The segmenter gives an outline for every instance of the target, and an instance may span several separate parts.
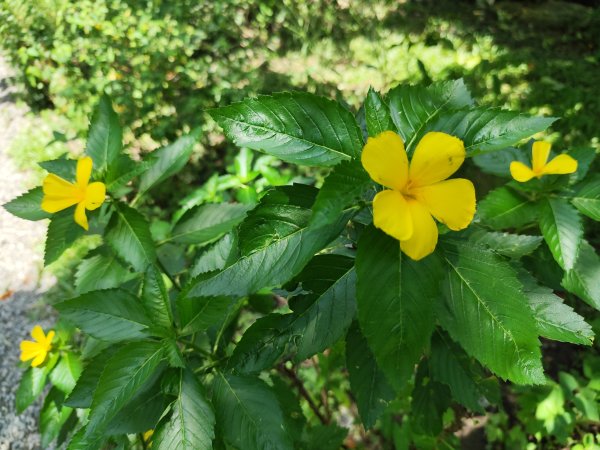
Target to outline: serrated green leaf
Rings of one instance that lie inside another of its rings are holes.
[[[287,450],[293,450],[292,442],[285,428],[285,421],[276,397],[272,391],[264,382],[257,378],[227,375],[217,372],[213,386],[213,402],[215,409],[218,426],[225,441],[234,448],[242,448],[246,450],[264,450],[268,449]]]
[[[81,374],[78,378],[74,388],[65,401],[65,405],[75,408],[87,409],[91,406],[94,393],[101,375],[110,359],[116,351],[116,347],[111,347],[98,354],[92,359],[86,362]]]
[[[585,345],[591,345],[594,339],[594,333],[590,325],[568,305],[564,304],[562,299],[553,293],[551,289],[538,285],[535,279],[527,271],[521,271],[519,277],[523,285],[524,292],[528,299],[537,325],[538,333],[545,338],[559,341]]]
[[[67,395],[72,391],[76,384],[77,380],[81,374],[82,370],[82,364],[80,358],[75,353],[67,351],[63,353],[54,369],[50,373],[50,381],[54,386]]]
[[[537,204],[532,202],[506,187],[500,187],[490,192],[477,206],[477,213],[483,224],[487,225],[495,229],[515,228],[537,221],[538,209]]]
[[[122,131],[117,114],[113,111],[111,100],[107,95],[103,95],[95,109],[91,122],[86,147],[86,153],[92,158],[94,171],[98,173],[106,173],[107,169],[117,158],[121,154],[122,146]]]
[[[577,147],[572,149],[569,149],[568,154],[572,157],[577,160],[578,164],[577,166],[577,170],[574,174],[570,175],[570,183],[573,184],[583,180],[585,178],[597,155],[594,148],[586,147]]]
[[[314,258],[309,265],[314,264],[322,268],[319,280],[303,279],[302,274],[297,278],[302,280],[303,289],[312,292],[310,303],[304,306],[302,310],[287,314],[274,313],[257,320],[246,332],[236,347],[229,364],[241,373],[255,373],[272,366],[281,356],[292,357],[294,361],[300,362],[332,345],[342,337],[353,319],[356,310],[355,295],[355,275],[352,259],[336,255],[322,255]]]
[[[449,333],[453,340],[457,341],[466,351],[499,376],[519,384],[541,384],[545,382],[536,330],[532,325],[534,320],[521,284],[512,268],[503,260],[492,252],[480,249],[464,244],[453,243],[444,247],[443,253],[448,271],[443,286],[444,297],[435,302],[438,320]]]
[[[163,359],[163,349],[159,342],[142,341],[129,343],[123,346],[108,362],[105,369],[100,377],[93,399],[85,434],[88,439],[101,434],[106,427],[119,411],[149,380],[159,372]]]
[[[362,148],[362,137],[360,129],[351,113],[337,102],[308,93],[300,92],[277,93],[272,96],[262,96],[208,111],[211,116],[223,129],[226,136],[237,145],[273,155],[287,162],[304,165],[321,166],[332,166],[344,160],[358,157]]]
[[[369,348],[357,322],[353,322],[346,336],[346,366],[348,371],[351,389],[354,396],[363,425],[366,429],[370,429],[385,410],[395,395],[394,391],[386,379],[384,374],[375,361],[375,357]]]
[[[152,324],[139,300],[127,291],[119,289],[109,289],[89,292],[78,297],[55,304],[55,308],[60,312],[63,318],[68,320],[88,334],[97,339],[114,342],[133,339],[139,339],[147,336],[147,330]]]
[[[69,158],[69,155],[65,153],[58,158],[53,160],[38,162],[38,165],[45,170],[50,173],[52,173],[68,181],[75,181],[76,175],[77,160]]]
[[[471,159],[483,172],[502,177],[511,177],[510,170],[510,164],[514,161],[519,161],[524,163],[529,166],[531,164],[529,155],[524,150],[512,147],[511,147],[500,150],[476,155]]]
[[[233,232],[224,236],[208,249],[204,250],[196,260],[190,271],[190,276],[195,277],[204,273],[222,269],[231,264],[239,257],[237,241],[237,234]]]
[[[430,374],[428,360],[424,358],[418,366],[415,382],[415,386],[412,393],[411,412],[411,424],[417,432],[433,436],[439,435],[443,428],[443,415],[445,411],[450,405],[450,392],[447,386],[432,379]]]
[[[82,261],[77,269],[75,276],[75,284],[77,292],[80,294],[96,290],[115,288],[120,286],[125,282],[129,280],[133,275],[122,265],[114,254],[98,254]]]
[[[58,354],[50,355],[42,367],[32,367],[26,370],[23,375],[15,394],[16,406],[17,413],[21,413],[37,399],[44,389],[48,375],[56,363],[58,358]]]
[[[46,397],[40,413],[40,422],[39,422],[41,438],[41,444],[42,448],[48,448],[51,443],[59,436],[61,429],[68,419],[73,411],[73,409],[63,405],[64,394],[56,389],[51,389]]]
[[[105,182],[107,191],[115,194],[115,198],[119,194],[132,179],[144,173],[151,167],[155,160],[134,161],[127,155],[120,155],[110,166],[106,175]]]
[[[243,221],[248,210],[248,206],[243,204],[227,203],[221,204],[207,204],[199,206],[187,212],[179,221],[175,226],[171,235],[167,240],[185,244],[196,244],[200,245],[213,242],[227,233]]]
[[[552,198],[547,198],[542,204],[540,219],[540,228],[547,244],[558,264],[566,270],[572,269],[575,263],[580,244],[583,238],[583,226],[580,217],[575,209],[564,199]]]
[[[600,176],[597,175],[589,178],[582,183],[578,185],[575,195],[571,199],[571,201],[576,208],[583,214],[597,221],[600,221]]]
[[[73,213],[73,207],[67,210],[54,214],[50,221],[46,235],[44,255],[44,266],[47,266],[58,259],[64,251],[71,247],[75,241],[83,235],[85,231],[82,227],[75,223]]]
[[[467,156],[473,156],[484,153],[505,148],[516,144],[522,140],[548,128],[557,118],[551,118],[537,117],[497,108],[478,107],[476,108],[442,112],[435,121],[430,123],[424,131],[441,131],[463,139]]]
[[[151,166],[141,177],[138,195],[142,195],[147,191],[178,172],[183,168],[188,161],[197,142],[202,131],[199,128],[194,130],[189,134],[181,137],[173,143],[167,146],[154,151],[150,155],[151,160],[150,162]]]
[[[330,224],[337,220],[345,208],[354,204],[363,196],[364,192],[373,185],[369,177],[358,160],[342,162],[333,168],[331,172],[326,178],[317,196],[313,209],[312,216],[310,222],[312,226],[317,227],[325,226]]]
[[[438,296],[441,278],[439,259],[434,255],[417,263],[407,258],[402,258],[398,241],[385,234],[371,225],[363,231],[358,243],[358,250],[356,259],[358,318],[361,329],[378,364],[396,390],[400,390],[412,375],[415,365],[429,341],[435,323],[431,301],[422,301]]]
[[[370,87],[364,103],[366,124],[369,136],[375,136],[385,131],[390,130],[394,131],[395,127],[391,117],[388,105],[384,102],[379,93]]]
[[[177,398],[171,406],[171,415],[169,420],[160,425],[153,436],[153,447],[159,450],[211,450],[214,437],[215,416],[210,405],[203,395],[203,389],[196,377],[189,369],[181,370],[179,382],[179,389]]]
[[[171,304],[169,296],[163,277],[162,273],[155,265],[150,265],[146,271],[144,277],[141,299],[142,305],[146,311],[151,321],[158,326],[166,330],[170,330],[173,323],[173,318],[171,310]]]
[[[338,450],[343,447],[344,440],[348,434],[348,429],[342,427],[337,425],[332,424],[330,425],[317,425],[306,429],[302,437],[302,442],[300,445],[299,450]]]
[[[512,258],[519,258],[523,256],[528,255],[537,249],[539,245],[544,239],[540,236],[523,235],[501,232],[489,232],[481,230],[477,230],[469,236],[469,241],[477,244],[486,246],[500,254]]]
[[[419,86],[399,85],[388,92],[387,97],[392,119],[405,144],[407,151],[412,151],[424,129],[432,122],[436,120],[440,113],[447,109],[466,107],[472,105],[473,101],[462,79],[453,81],[439,82],[427,87]]]
[[[3,205],[4,209],[13,215],[22,219],[34,221],[50,218],[52,215],[46,212],[41,209],[41,204],[43,197],[43,192],[42,187],[36,187],[18,197]]]
[[[123,408],[118,412],[107,426],[106,431],[107,435],[137,434],[142,433],[155,428],[169,404],[167,397],[161,390],[160,378],[156,382],[148,386],[148,388],[139,390]]]
[[[197,332],[205,331],[211,327],[220,324],[227,316],[231,308],[237,301],[230,297],[217,296],[217,297],[190,298],[182,297],[178,299],[178,309],[181,325],[180,334],[185,336]]]
[[[122,203],[115,203],[115,210],[109,222],[105,236],[106,240],[117,254],[126,261],[131,264],[136,271],[144,271],[148,265],[155,261],[156,257],[155,245],[152,239],[148,222],[138,211]]]
[[[593,247],[586,241],[582,239],[577,259],[573,268],[565,272],[562,284],[567,290],[575,294],[590,305],[600,311],[600,258]]]

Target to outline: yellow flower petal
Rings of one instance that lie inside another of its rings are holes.
[[[397,191],[389,190],[384,190],[376,195],[373,201],[373,222],[375,226],[396,239],[403,240],[410,238],[413,232],[412,219],[411,219],[407,202],[403,195]]]
[[[27,361],[32,359],[39,355],[43,350],[40,345],[34,342],[30,341],[22,341],[20,344],[20,348],[21,352],[20,359],[22,361]]]
[[[465,150],[463,142],[459,139],[446,133],[438,132],[430,132],[425,135],[418,144],[411,160],[409,172],[410,186],[422,186],[435,183],[444,180],[456,172],[464,161],[465,157]]]
[[[47,355],[47,351],[43,351],[35,357],[31,363],[32,368],[33,367],[37,367],[41,365],[44,361]]]
[[[44,196],[41,205],[42,210],[51,213],[57,212],[67,208],[79,202],[80,200],[80,191],[77,186],[61,178],[54,174],[48,174],[44,180],[43,187]]]
[[[87,186],[86,194],[85,199],[85,205],[86,209],[90,210],[94,210],[101,206],[105,199],[106,191],[105,184],[101,182],[93,182]]]
[[[48,350],[51,348],[51,344],[53,339],[55,335],[55,331],[54,330],[50,330],[52,331],[49,331],[46,337],[45,342],[46,346]]]
[[[85,211],[85,202],[79,202],[75,210],[74,217],[75,222],[86,230],[90,229],[89,228],[87,219]]]
[[[416,200],[428,209],[431,214],[439,221],[445,224],[452,230],[460,230],[465,228],[470,224],[473,219],[476,206],[475,189],[473,183],[466,179],[457,179],[443,181],[430,185],[421,187],[411,191],[414,195]]]
[[[93,163],[92,158],[88,156],[89,157],[84,157],[78,160],[77,164],[76,173],[76,179],[77,183],[80,187],[84,188],[88,185],[92,170]]]
[[[551,145],[550,143],[542,141],[537,141],[533,143],[532,150],[532,168],[535,173],[539,174],[543,169],[548,159],[550,153]]]
[[[400,244],[401,250],[412,259],[416,261],[422,259],[432,253],[435,249],[438,238],[438,232],[437,227],[433,218],[426,208],[417,201],[413,199],[408,199],[407,202],[413,222],[413,234],[410,239],[401,241]]]
[[[542,174],[568,174],[573,173],[577,171],[578,164],[577,160],[566,154],[562,154],[557,156],[547,163],[542,170]]]
[[[40,325],[35,325],[32,330],[31,333],[32,338],[39,343],[44,343],[46,339],[46,336],[43,330]]]
[[[516,181],[521,182],[526,182],[532,179],[536,175],[531,168],[519,161],[513,161],[510,165],[510,171],[512,176]]]
[[[361,161],[363,166],[373,180],[386,187],[400,191],[405,188],[408,178],[408,159],[405,151],[403,142],[399,135],[391,131],[386,131],[374,137],[369,137],[361,155]]]

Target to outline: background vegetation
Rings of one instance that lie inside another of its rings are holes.
[[[251,202],[262,189],[301,177],[321,178],[318,172],[295,173],[278,161],[246,151],[239,153],[224,139],[204,110],[255,94],[295,88],[348,100],[356,109],[370,86],[385,91],[400,82],[433,81],[463,77],[476,98],[527,112],[561,117],[548,137],[557,149],[584,146],[600,150],[600,3],[592,1],[421,1],[405,2],[378,0],[371,2],[304,0],[145,1],[125,0],[0,0],[0,37],[3,52],[18,71],[20,98],[32,108],[31,126],[14,141],[11,153],[23,169],[34,169],[32,161],[51,159],[65,152],[79,154],[82,150],[88,116],[104,90],[112,96],[124,125],[131,155],[136,158],[198,127],[205,133],[187,168],[178,176],[176,189],[157,191],[146,208],[160,218],[197,204],[231,198]],[[453,447],[461,437],[464,446],[496,448],[599,448],[598,395],[600,376],[599,344],[586,348],[552,342],[544,345],[545,363],[557,384],[533,389],[503,386],[501,406],[469,421],[456,419],[462,411],[447,410],[444,433],[436,440],[419,444],[419,448],[434,445]],[[402,426],[402,413],[409,405],[398,402],[396,413],[387,416],[375,433],[351,425],[356,414],[347,396],[347,377],[335,369],[335,358],[343,358],[343,349],[335,349],[303,365],[297,375],[326,421],[353,428],[345,447],[376,448],[393,444],[402,449],[409,430]],[[52,269],[66,274],[94,243],[88,241],[79,252],[68,253]],[[600,232],[587,230],[596,248],[600,243]],[[63,298],[68,282],[52,294]],[[319,422],[316,411],[307,406],[306,414]],[[595,313],[590,309],[583,315],[591,321]],[[600,322],[596,320],[595,333],[600,332]]]

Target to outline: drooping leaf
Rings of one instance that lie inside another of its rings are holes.
[[[502,229],[519,227],[536,221],[538,213],[538,209],[537,204],[518,194],[514,191],[506,187],[500,187],[490,192],[477,206],[477,213],[483,223],[497,230]]]
[[[67,351],[62,354],[57,364],[50,374],[50,380],[54,386],[67,395],[72,391],[82,371],[82,364],[80,358],[74,352]]]
[[[450,405],[450,392],[448,386],[432,379],[430,374],[429,363],[428,359],[423,359],[418,367],[415,382],[415,386],[412,393],[411,412],[411,424],[417,432],[433,436],[437,436],[441,433],[443,426],[443,415],[445,411]]]
[[[166,286],[164,282],[162,272],[154,265],[150,265],[146,271],[144,277],[141,299],[143,307],[146,311],[148,316],[153,323],[166,330],[170,330],[172,326],[173,320],[169,295]]]
[[[499,376],[519,384],[537,384],[544,383],[544,376],[541,361],[541,355],[535,327],[530,326],[534,320],[521,284],[512,268],[493,252],[484,250],[465,244],[454,243],[444,246],[444,257],[448,271],[443,287],[444,296],[435,302],[438,320],[449,333],[453,340],[457,341],[466,351]]]
[[[395,397],[394,391],[388,382],[383,372],[376,363],[374,355],[369,348],[357,322],[353,322],[346,336],[346,365],[352,390],[363,425],[367,429],[371,428],[387,407],[389,402]]]
[[[117,114],[113,111],[111,100],[107,95],[103,95],[100,100],[95,110],[91,121],[86,148],[86,153],[92,158],[94,172],[104,174],[107,170],[108,166],[112,164],[121,153],[122,147],[122,131]]]
[[[268,449],[287,450],[293,450],[292,442],[285,428],[285,421],[276,397],[270,388],[259,378],[225,375],[219,372],[215,376],[215,381],[213,387],[213,402],[215,409],[218,427],[225,441],[234,448],[243,448],[247,450],[264,450]]]
[[[75,241],[84,234],[85,230],[80,226],[74,222],[73,211],[72,207],[67,210],[54,214],[50,221],[46,235],[44,255],[44,265],[46,266],[57,260],[65,250],[72,246]]]
[[[289,314],[280,314],[274,313],[258,320],[248,329],[234,350],[230,364],[242,373],[255,373],[272,366],[281,356],[290,356],[298,363],[332,345],[343,336],[354,317],[356,308],[355,297],[355,275],[352,259],[336,255],[323,255],[315,257],[311,264],[319,264],[323,269],[319,280],[304,280],[303,289],[311,292],[311,301],[300,310]],[[302,273],[298,278],[303,280]]]
[[[366,124],[369,136],[375,136],[385,131],[390,130],[394,131],[395,127],[391,117],[389,108],[377,91],[370,87],[365,101],[365,114]]]
[[[141,195],[153,187],[180,171],[188,161],[195,145],[201,134],[200,128],[194,130],[189,134],[181,137],[171,144],[155,151],[150,154],[151,162],[151,167],[141,176],[138,196]]]
[[[571,270],[566,271],[561,284],[569,291],[575,294],[590,305],[600,311],[600,258],[593,247],[587,241],[582,240],[580,247],[578,256],[574,266]]]
[[[35,221],[50,218],[51,214],[46,212],[41,209],[41,202],[43,198],[43,194],[42,187],[36,187],[18,197],[3,205],[6,210],[13,215],[26,220]]]
[[[425,131],[441,131],[457,137],[463,140],[468,157],[484,153],[505,148],[516,144],[522,140],[548,128],[557,119],[532,116],[512,111],[503,110],[498,108],[479,107],[472,109],[463,109],[455,111],[442,112],[437,119],[429,124]]]
[[[61,302],[54,305],[61,314],[63,318],[68,320],[88,334],[98,339],[113,342],[134,339],[139,339],[147,336],[147,330],[152,324],[141,303],[137,298],[127,291],[119,289],[109,289],[89,292],[78,297]]]
[[[152,239],[148,222],[138,211],[122,203],[115,203],[115,211],[112,216],[107,227],[105,238],[119,256],[132,265],[135,270],[140,272],[145,270],[148,265],[156,260],[156,256],[155,245]]]
[[[330,166],[359,155],[362,147],[362,138],[360,129],[351,113],[337,102],[308,93],[300,92],[285,92],[267,96],[262,96],[208,111],[212,118],[222,127],[225,134],[232,142],[241,147],[246,147],[273,155],[287,162],[304,165],[321,166]]]
[[[542,204],[540,219],[540,228],[545,240],[555,259],[565,270],[569,270],[573,268],[583,236],[583,226],[580,217],[577,212],[566,200],[555,198],[548,198]]]
[[[401,255],[399,242],[370,225],[362,234],[359,240],[356,263],[358,318],[361,329],[378,364],[394,387],[399,391],[413,373],[415,365],[429,341],[435,322],[433,314],[433,299],[439,295],[439,285],[441,281],[440,260],[435,254],[417,263]]]
[[[387,97],[392,119],[404,141],[407,151],[412,151],[423,131],[433,122],[437,119],[441,112],[447,109],[461,108],[472,105],[473,101],[462,79],[458,80],[442,82],[433,84],[427,87],[419,86],[399,85],[388,92]]]
[[[74,409],[63,405],[64,394],[56,389],[51,389],[45,399],[40,414],[40,422],[39,422],[41,438],[41,444],[43,448],[47,448],[59,435],[63,426],[69,418]]]
[[[82,261],[78,268],[75,275],[75,284],[77,292],[81,294],[96,290],[115,288],[120,286],[127,281],[133,276],[120,262],[115,254],[98,254]]]
[[[477,244],[486,246],[500,254],[512,258],[518,258],[533,253],[543,240],[541,236],[524,235],[501,232],[489,232],[481,230],[477,230],[469,236],[469,241]]]
[[[571,201],[576,208],[583,214],[591,218],[596,221],[600,221],[600,176],[593,176],[577,186],[577,190]]]
[[[181,370],[178,389],[178,396],[171,406],[171,415],[169,420],[159,425],[153,437],[153,447],[159,450],[211,450],[214,437],[215,416],[210,405],[204,396],[202,387],[196,377],[189,369]]]

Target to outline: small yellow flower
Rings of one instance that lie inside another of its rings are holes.
[[[475,212],[475,190],[471,181],[464,179],[445,180],[459,169],[465,158],[464,144],[460,139],[441,132],[431,132],[426,134],[417,145],[409,165],[403,142],[399,135],[390,131],[386,131],[373,138],[369,138],[363,150],[361,160],[364,167],[374,181],[388,188],[375,196],[373,203],[374,226],[400,241],[401,250],[414,260],[419,260],[434,252],[438,238],[438,230],[433,217],[445,224],[452,230],[465,229],[471,222]]]
[[[32,367],[38,367],[43,363],[52,347],[51,342],[55,335],[53,330],[49,331],[47,335],[45,335],[43,330],[39,325],[35,325],[31,332],[31,335],[35,342],[31,341],[22,341],[20,344],[21,353],[20,360],[24,361],[34,360],[30,363]]]
[[[554,174],[567,174],[574,173],[577,169],[578,164],[576,160],[569,155],[563,154],[557,156],[548,162],[548,158],[550,153],[551,144],[543,141],[536,141],[532,147],[532,166],[531,168],[519,161],[513,161],[510,165],[510,171],[513,178],[519,182],[526,182],[530,180],[534,177],[540,178],[545,175]]]
[[[149,430],[143,433],[142,437],[145,443],[147,443],[147,447],[151,449],[152,445],[151,439],[154,433],[154,430],[152,429]]]
[[[88,223],[85,210],[94,210],[101,206],[104,201],[106,190],[104,183],[100,182],[89,183],[93,163],[91,157],[83,157],[77,162],[76,175],[76,182],[72,183],[52,173],[46,176],[43,183],[43,190],[44,196],[41,205],[42,210],[50,213],[54,213],[70,207],[76,204],[74,221],[88,231]]]

